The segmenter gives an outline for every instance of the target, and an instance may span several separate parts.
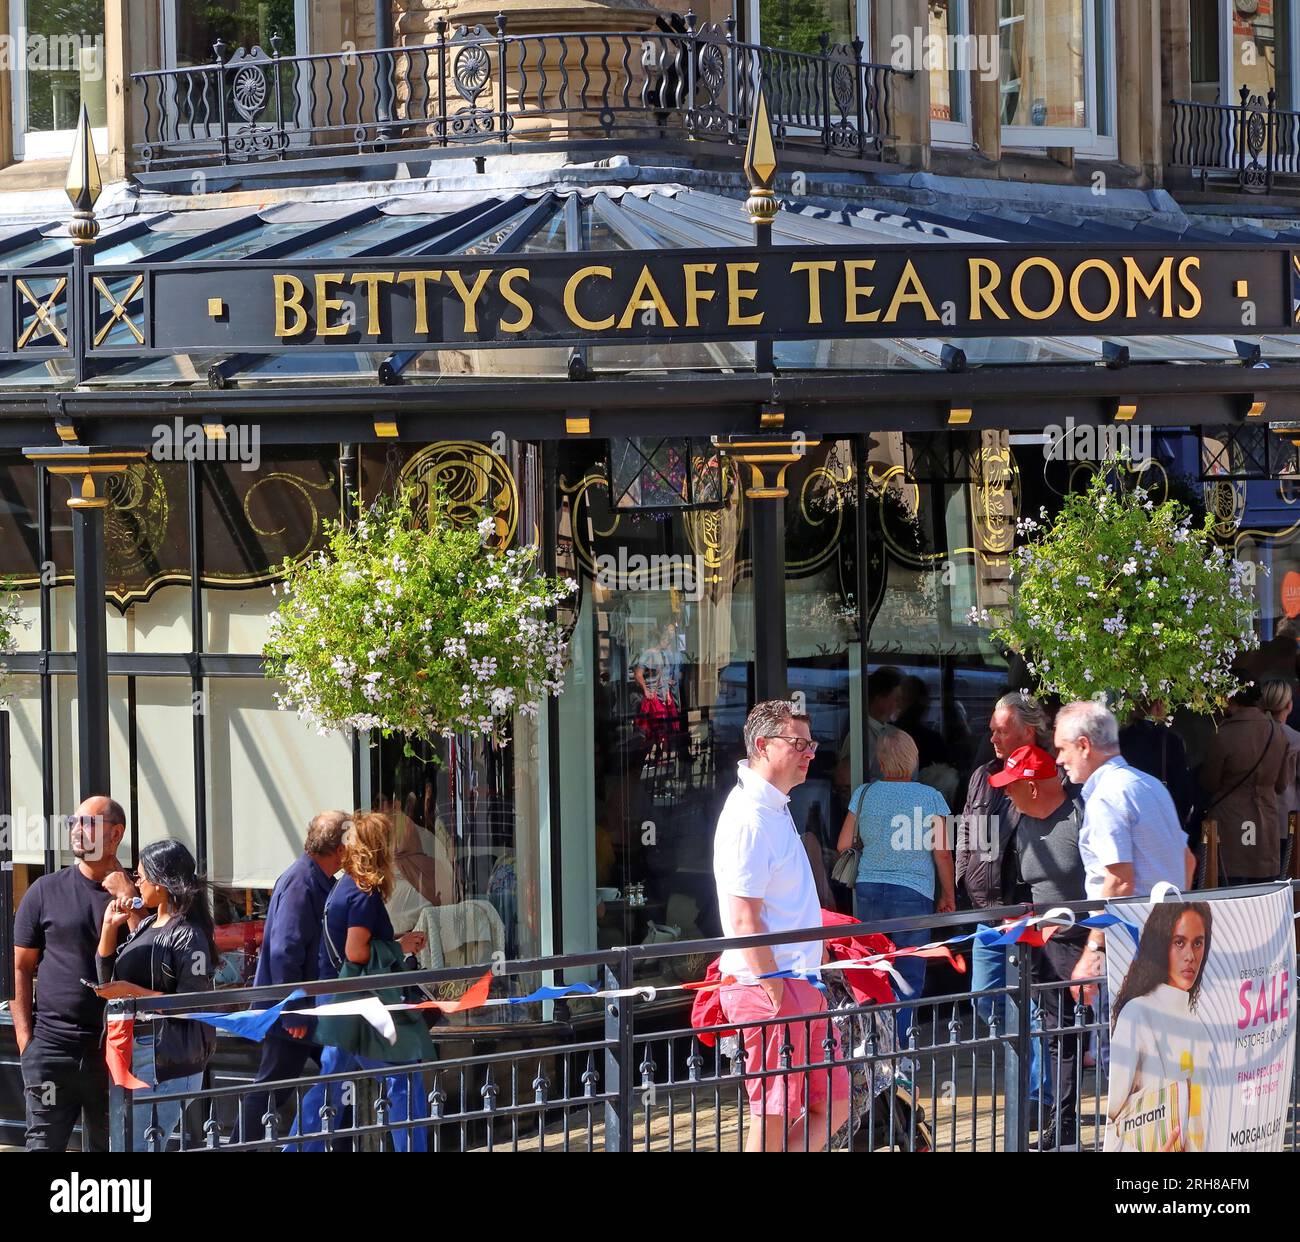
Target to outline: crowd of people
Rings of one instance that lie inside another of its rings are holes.
[[[68,822],[74,865],[38,878],[25,893],[15,919],[15,994],[12,1010],[24,1086],[27,1151],[65,1151],[80,1120],[82,1151],[108,1150],[108,1081],[104,1046],[106,1001],[212,991],[217,957],[209,887],[185,843],[168,838],[145,845],[133,874],[117,859],[127,821],[120,805],[104,795],[85,799]],[[302,854],[279,878],[270,899],[254,986],[289,984],[388,973],[408,967],[425,946],[424,931],[395,932],[390,910],[402,882],[400,826],[389,813],[325,811],[311,820]],[[323,1074],[375,1071],[427,1059],[436,1053],[423,1019],[399,1014],[396,1045],[373,1046],[363,1019],[280,1017],[263,1042],[254,1084],[292,1082],[314,1060]],[[154,1096],[198,1091],[215,1048],[215,1031],[202,1023],[165,1018],[135,1025],[130,1071],[140,1083],[132,1097],[133,1150],[163,1149],[182,1122],[181,1101],[154,1102]],[[294,1108],[293,1087],[247,1092],[242,1096],[239,1142],[318,1129],[327,1089],[318,1085]],[[428,1116],[424,1093],[410,1088],[410,1074],[385,1075],[389,1121],[400,1123]],[[425,1129],[398,1125],[393,1134],[397,1150],[424,1150]],[[342,1080],[330,1084],[329,1103],[340,1113]],[[293,1150],[321,1149],[322,1141],[305,1138]],[[322,1042],[326,1022],[332,1022],[328,1042]]]
[[[863,921],[908,920],[913,926],[888,932],[898,948],[927,943],[934,933],[925,919],[965,906],[977,911],[1031,902],[1040,913],[1066,902],[1092,902],[1098,912],[1109,899],[1147,895],[1161,883],[1189,891],[1197,868],[1192,825],[1213,817],[1218,825],[1225,885],[1279,877],[1283,829],[1296,791],[1297,734],[1284,722],[1292,707],[1292,688],[1283,680],[1243,685],[1200,765],[1201,795],[1191,794],[1185,753],[1176,733],[1148,718],[1126,733],[1104,705],[1090,700],[1059,705],[1053,713],[1024,691],[1000,697],[990,717],[989,758],[973,766],[960,815],[927,775],[921,748],[910,734],[883,718],[897,711],[895,671],[874,685],[868,777],[852,794],[838,840],[837,879],[849,859],[856,912]],[[773,701],[757,705],[745,726],[746,759],[717,826],[714,868],[723,934],[733,936],[805,929],[823,924],[813,863],[790,813],[790,793],[806,776],[817,748],[808,719],[791,702]],[[833,1128],[847,1087],[839,1066],[807,1076],[816,1089],[807,1101],[791,1076],[770,1072],[833,1039],[826,1019],[775,1025],[777,1017],[823,1013],[822,994],[797,980],[761,978],[777,970],[805,971],[823,961],[820,941],[726,952],[718,969],[734,978],[720,998],[728,1020],[750,1024],[743,1031],[754,1150],[818,1146],[812,1127],[830,1111]],[[1094,1007],[1101,1032],[1110,1025],[1105,994],[1093,981],[1105,975],[1105,930],[1070,926],[1031,950],[1040,1009],[1030,1080],[1041,1096],[1038,1149],[1060,1151],[1078,1143],[1077,1088],[1083,1033],[1073,1034],[1076,1003]],[[997,990],[1006,986],[1006,947],[975,940],[971,947],[974,1011],[991,1028],[1004,1022]],[[926,959],[911,955],[896,962],[899,996],[897,1032],[901,1049],[917,1048],[913,1005],[924,993]],[[1109,1041],[1101,1038],[1095,1054],[1106,1071]]]

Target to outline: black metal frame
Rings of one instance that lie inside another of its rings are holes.
[[[456,26],[437,18],[433,43],[282,57],[275,37],[269,51],[215,45],[213,63],[133,74],[144,140],[134,146],[143,177],[213,166],[255,172],[293,161],[306,165],[393,162],[417,153],[434,156],[505,147],[555,128],[571,142],[703,139],[734,146],[744,142],[761,82],[780,142],[846,161],[880,160],[891,134],[893,68],[863,60],[863,40],[833,45],[823,36],[819,53],[792,52],[737,40],[735,19],[701,25],[689,10],[680,29],[508,35],[505,15],[497,14],[494,28]]]

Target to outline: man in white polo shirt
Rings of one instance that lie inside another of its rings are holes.
[[[1190,888],[1196,865],[1170,794],[1159,780],[1129,765],[1120,754],[1118,722],[1103,704],[1081,700],[1061,707],[1054,726],[1057,761],[1072,782],[1081,785],[1085,812],[1079,835],[1079,848],[1085,870],[1086,893],[1089,898],[1147,897],[1156,884],[1165,881],[1179,888]],[[1104,975],[1105,932],[1094,928],[1072,977],[1080,980]],[[1096,989],[1086,988],[1089,1000]]]
[[[845,1065],[808,1071],[802,1067],[824,1061],[828,1021],[797,1019],[826,1011],[823,994],[804,979],[759,979],[772,971],[809,971],[823,962],[823,942],[814,940],[724,951],[719,964],[720,973],[740,981],[720,989],[719,1002],[727,1019],[744,1025],[745,1073],[751,1113],[755,1119],[746,1141],[747,1151],[818,1150],[826,1144],[828,1096],[831,1134],[838,1130],[848,1115],[849,1081]],[[821,912],[811,868],[788,807],[790,790],[805,780],[817,745],[811,738],[809,722],[789,701],[771,700],[754,706],[743,730],[748,759],[738,764],[738,781],[719,817],[714,845],[714,869],[723,935],[735,937],[821,927]],[[790,1048],[789,1073],[749,1077],[780,1068],[782,1045]]]

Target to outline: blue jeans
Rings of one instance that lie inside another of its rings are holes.
[[[181,1119],[182,1104],[179,1100],[152,1105],[151,1100],[155,1095],[182,1092],[190,1093],[201,1089],[203,1076],[201,1071],[194,1074],[166,1080],[149,1089],[134,1091],[132,1098],[132,1150],[137,1152],[150,1151],[148,1131],[156,1127],[163,1135],[157,1139],[157,1149],[163,1151]],[[135,1036],[132,1058],[132,1073],[144,1082],[153,1082],[155,1059],[154,1054],[155,1036],[151,1034]]]
[[[977,939],[971,943],[971,992],[977,992],[1006,987],[1006,945],[984,945]],[[1044,1039],[1032,1039],[1031,1045],[1029,1076],[1031,1100],[1041,1099],[1045,1107],[1051,1103],[1053,1089],[1050,1075],[1045,1064]],[[999,1032],[1005,1033],[1006,1027],[1005,997],[976,996],[973,1005],[981,1021],[988,1026],[991,1022],[996,1002]],[[1040,1023],[1038,1003],[1035,999],[1031,1016],[1031,1028],[1034,1023]],[[980,929],[993,929],[993,925],[979,924]]]
[[[396,1122],[429,1117],[422,1076],[396,1073],[383,1079],[388,1106],[387,1121]],[[303,1098],[301,1108],[302,1131],[295,1119],[290,1135],[317,1133],[321,1130],[320,1110],[325,1105],[327,1085],[329,1102],[337,1116],[343,1104],[343,1082],[313,1085]],[[320,1061],[322,1075],[351,1071],[380,1069],[393,1064],[363,1057],[331,1045],[323,1048]],[[427,1128],[393,1130],[391,1134],[396,1152],[427,1151]],[[317,1152],[326,1150],[324,1140],[289,1145],[285,1150]],[[379,1085],[379,1080],[372,1077],[364,1080],[364,1084],[346,1084],[360,1090]]]
[[[906,886],[886,883],[860,881],[855,886],[858,918],[862,921],[872,923],[893,919],[910,918],[933,914],[935,901]],[[909,956],[895,960],[894,964],[899,974],[912,990],[908,998],[899,995],[898,999],[919,1000],[923,992],[926,969],[926,959]],[[922,928],[909,932],[888,932],[889,938],[900,948],[923,945],[930,940],[930,930]],[[907,1034],[911,1026],[914,1007],[910,1004],[897,1010],[897,1032],[900,1046],[905,1049],[908,1043]]]

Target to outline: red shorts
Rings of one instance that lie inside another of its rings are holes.
[[[761,985],[734,985],[720,989],[719,1000],[726,1019],[738,1023],[767,1023],[743,1028],[745,1082],[752,1115],[784,1115],[792,1119],[804,1112],[806,1107],[824,1106],[829,1096],[836,1101],[849,1099],[850,1081],[846,1064],[809,1070],[805,1067],[827,1061],[824,1043],[830,1023],[825,1019],[797,1020],[801,1015],[825,1012],[825,995],[805,980],[785,979],[781,1010],[776,1014],[766,991]],[[763,1071],[781,1069],[781,1046],[789,1044],[789,1072],[754,1077]],[[845,1055],[837,1048],[835,1056]]]

